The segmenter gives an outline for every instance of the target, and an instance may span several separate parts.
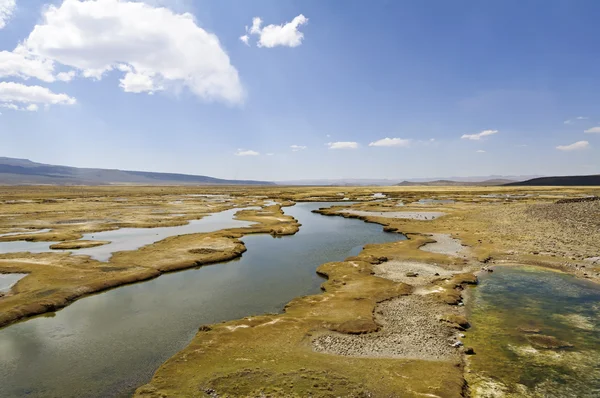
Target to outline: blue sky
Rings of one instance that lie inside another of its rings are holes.
[[[0,141],[0,156],[21,157],[51,164],[203,174],[217,177],[283,180],[310,178],[402,178],[487,175],[560,174],[592,174],[600,172],[600,71],[596,29],[600,6],[598,1],[425,1],[236,1],[146,0],[143,4],[114,0],[83,1],[0,0],[0,21],[5,3],[4,26],[0,31]],[[252,31],[254,17],[263,21]],[[248,34],[248,46],[239,37]],[[297,24],[278,28],[295,20]]]

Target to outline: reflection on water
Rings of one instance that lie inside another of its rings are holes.
[[[240,260],[165,275],[150,281],[123,287],[83,299],[56,313],[54,317],[40,317],[0,330],[0,384],[3,396],[105,397],[126,395],[148,381],[158,366],[185,346],[194,335],[200,325],[269,312],[279,312],[288,301],[297,296],[318,293],[322,280],[315,272],[316,267],[325,262],[341,260],[358,252],[363,244],[403,240],[403,235],[383,232],[381,226],[343,217],[327,217],[312,213],[313,209],[330,205],[322,203],[303,203],[284,210],[300,221],[302,227],[296,235],[275,239],[269,235],[253,235],[242,238],[248,249]]]
[[[472,291],[472,299],[469,306],[473,328],[469,331],[465,344],[474,346],[476,354],[470,358],[472,373],[469,377],[474,396],[492,396],[490,391],[499,391],[510,397],[600,397],[600,286],[565,274],[532,268],[502,268],[498,267],[493,274],[482,276],[480,285]]]
[[[187,225],[172,227],[144,228],[123,228],[112,231],[107,231],[96,233],[85,234],[82,239],[87,240],[91,240],[110,241],[112,243],[106,245],[76,250],[74,253],[78,255],[88,255],[97,260],[102,261],[108,261],[113,252],[135,250],[139,248],[159,241],[171,236],[187,234],[211,232],[223,229],[245,227],[253,224],[250,222],[233,219],[234,215],[240,210],[255,209],[261,209],[258,207],[243,209],[232,209],[216,213],[206,216],[199,220],[192,220]]]

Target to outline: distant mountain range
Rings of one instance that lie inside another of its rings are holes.
[[[526,180],[533,178],[540,177],[539,175],[509,176],[497,175],[492,175],[488,176],[460,177],[432,178],[396,179],[314,179],[281,181],[277,181],[277,184],[283,185],[332,186],[367,186],[371,185],[382,186],[392,186],[396,185],[405,186],[433,186],[452,185],[456,186],[473,185],[500,185],[508,183]]]
[[[487,179],[489,180],[477,181],[465,181],[443,180],[438,180],[423,182],[418,182],[404,181],[395,185],[400,186],[497,186],[504,185],[517,182],[515,180],[505,179]]]
[[[509,183],[508,186],[600,186],[600,175],[586,175],[584,176],[566,176],[544,177],[530,179],[525,181]]]
[[[133,171],[110,169],[81,168],[51,165],[33,162],[29,160],[4,157],[0,157],[0,185],[31,185],[38,184],[61,185],[96,185],[119,184],[162,185],[275,185],[271,182],[248,180],[228,180],[198,175]]]

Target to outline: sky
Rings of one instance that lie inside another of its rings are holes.
[[[280,180],[351,178],[408,178],[497,175],[559,175],[600,173],[600,76],[597,26],[600,4],[597,0],[413,1],[221,0],[0,0],[0,156],[23,158],[48,164],[196,174],[222,178]]]

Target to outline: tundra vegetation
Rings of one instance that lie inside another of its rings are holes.
[[[382,225],[385,230],[404,234],[408,239],[390,243],[367,245],[357,256],[319,266],[316,272],[326,277],[321,294],[295,298],[278,314],[268,314],[202,326],[189,345],[161,366],[148,384],[139,387],[135,394],[140,397],[195,396],[385,397],[536,396],[513,377],[495,381],[489,370],[498,349],[487,345],[482,337],[468,335],[479,326],[473,321],[488,322],[479,308],[472,320],[469,299],[481,273],[512,266],[542,267],[595,282],[600,281],[600,214],[599,187],[337,187],[233,186],[173,187],[112,186],[78,187],[33,186],[29,187],[3,187],[0,202],[0,247],[11,242],[48,242],[47,252],[0,253],[0,273],[27,274],[8,290],[0,293],[0,326],[59,309],[84,296],[123,285],[158,277],[163,273],[234,259],[247,250],[240,238],[248,234],[294,235],[302,226],[284,210],[300,201],[338,201],[338,205],[317,211],[324,216],[357,218]],[[77,254],[77,250],[110,243],[92,239],[81,240],[85,235],[124,228],[150,228],[182,225],[217,212],[239,208],[235,218],[253,223],[249,227],[175,236],[133,250],[116,252],[106,262]],[[550,360],[565,350],[576,350],[578,345],[523,325],[523,340]],[[590,328],[588,320],[575,317],[565,322]],[[511,315],[493,311],[494,318]]]

